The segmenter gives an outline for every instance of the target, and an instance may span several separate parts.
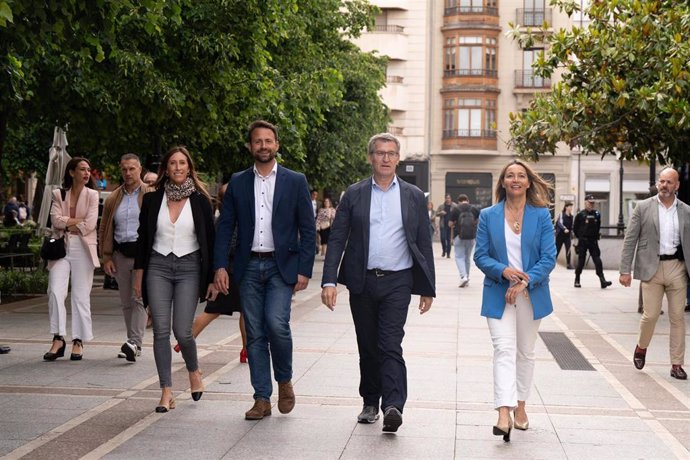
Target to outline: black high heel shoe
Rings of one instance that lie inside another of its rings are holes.
[[[507,431],[503,428],[496,425],[493,426],[493,434],[497,436],[503,436],[503,440],[506,442],[510,442],[510,437],[512,429],[512,420],[507,427]]]
[[[81,340],[79,339],[75,339],[72,341],[73,347],[73,348],[78,345],[81,349],[82,353],[77,354],[77,353],[72,352],[70,356],[70,360],[75,361],[82,360],[83,354],[83,344]]]
[[[194,401],[198,401],[201,399],[204,389],[203,382],[201,382],[201,387],[197,389],[191,388],[191,396]],[[198,372],[200,380],[201,380],[201,375],[202,375],[200,370],[196,370],[198,371],[192,372],[191,371],[190,375],[196,372]]]
[[[62,341],[62,346],[55,352],[46,352],[43,357],[44,360],[49,361],[54,361],[59,357],[63,357],[65,352],[66,344],[64,338],[60,335],[54,335],[53,342],[58,341]]]

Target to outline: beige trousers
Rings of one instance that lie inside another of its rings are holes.
[[[640,323],[640,331],[638,341],[638,346],[643,349],[648,347],[651,341],[657,321],[661,311],[663,295],[666,294],[668,305],[668,315],[670,323],[670,357],[672,365],[683,365],[685,350],[685,328],[684,309],[686,304],[687,290],[687,280],[688,276],[684,262],[677,260],[659,261],[658,270],[650,280],[641,282],[644,309]]]

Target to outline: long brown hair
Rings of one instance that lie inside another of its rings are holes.
[[[167,168],[170,158],[176,153],[180,152],[186,157],[189,167],[189,173],[192,180],[197,191],[206,197],[212,203],[212,199],[208,191],[205,183],[199,179],[194,164],[193,160],[188,150],[183,146],[174,146],[169,150],[161,160],[158,173],[158,178],[154,185],[156,189],[162,188],[169,179],[167,175]]]
[[[549,207],[550,203],[550,194],[553,190],[553,185],[537,174],[528,164],[523,161],[518,159],[514,159],[503,168],[500,174],[495,190],[495,198],[497,203],[506,199],[506,192],[503,184],[507,169],[513,165],[518,165],[524,168],[527,174],[530,186],[527,190],[526,195],[527,203],[535,207]]]
[[[62,185],[62,189],[68,190],[72,188],[73,183],[73,179],[69,171],[75,171],[79,163],[84,162],[91,168],[91,163],[86,158],[80,157],[74,157],[70,159],[65,168]],[[85,187],[95,189],[95,184],[92,176],[90,176],[89,180],[86,182]]]

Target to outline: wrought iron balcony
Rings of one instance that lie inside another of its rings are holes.
[[[530,9],[518,8],[516,15],[516,24],[523,27],[541,27],[545,21],[550,25],[552,22],[552,8],[536,9]]]
[[[478,6],[457,6],[453,7],[446,7],[444,11],[444,16],[469,15],[483,15],[498,16],[498,8],[494,7]]]
[[[486,138],[495,139],[497,136],[495,130],[467,129],[460,129],[458,130],[444,130],[442,135],[443,139],[452,138],[461,138],[465,137],[480,138]]]
[[[371,31],[376,32],[401,33],[405,32],[404,31],[404,27],[399,25],[375,25]]]
[[[530,70],[515,70],[515,88],[551,88],[551,79],[542,77],[535,74],[534,70],[528,69]]]
[[[483,76],[490,78],[497,78],[497,70],[481,69],[445,69],[444,72],[444,77]]]

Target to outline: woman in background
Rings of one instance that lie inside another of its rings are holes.
[[[565,243],[565,253],[567,269],[573,269],[571,262],[571,241],[574,217],[572,212],[574,203],[566,202],[561,213],[559,215],[556,222],[556,259],[562,247]]]
[[[509,442],[512,426],[523,431],[529,427],[525,404],[531,390],[534,370],[535,346],[540,320],[551,313],[553,309],[549,289],[549,275],[555,265],[555,251],[552,220],[548,209],[551,186],[522,161],[515,159],[503,168],[495,190],[496,204],[481,211],[477,233],[474,260],[479,269],[485,274],[481,312],[487,319],[494,350],[493,368],[494,380],[494,405],[499,418],[492,433]]]
[[[136,278],[134,285],[135,295],[143,295],[144,303],[150,306],[153,319],[154,355],[162,393],[156,412],[167,412],[175,407],[172,389],[170,332],[171,328],[180,346],[189,376],[192,398],[197,402],[203,394],[203,384],[198,362],[196,345],[192,332],[192,323],[200,297],[211,295],[209,283],[212,279],[211,267],[214,239],[214,231],[211,199],[204,185],[197,176],[192,159],[186,148],[179,146],[169,150],[162,160],[155,186],[157,190],[146,194],[142,203],[135,261]]]
[[[316,220],[317,228],[320,238],[320,255],[325,257],[327,251],[327,247],[331,226],[335,217],[336,209],[332,206],[332,202],[330,198],[326,197],[323,202],[323,206],[319,209]]]
[[[81,360],[83,356],[83,344],[93,339],[90,305],[90,297],[95,267],[100,266],[97,251],[97,226],[99,197],[93,182],[90,163],[86,158],[75,157],[68,162],[64,173],[62,189],[53,190],[53,195],[50,216],[53,235],[56,239],[65,236],[66,256],[57,260],[48,261],[49,278],[48,291],[48,300],[50,324],[50,331],[54,336],[51,348],[44,356],[44,360],[51,361],[64,356],[66,345],[66,312],[65,301],[71,281],[71,303],[72,347],[70,359],[76,361]]]

